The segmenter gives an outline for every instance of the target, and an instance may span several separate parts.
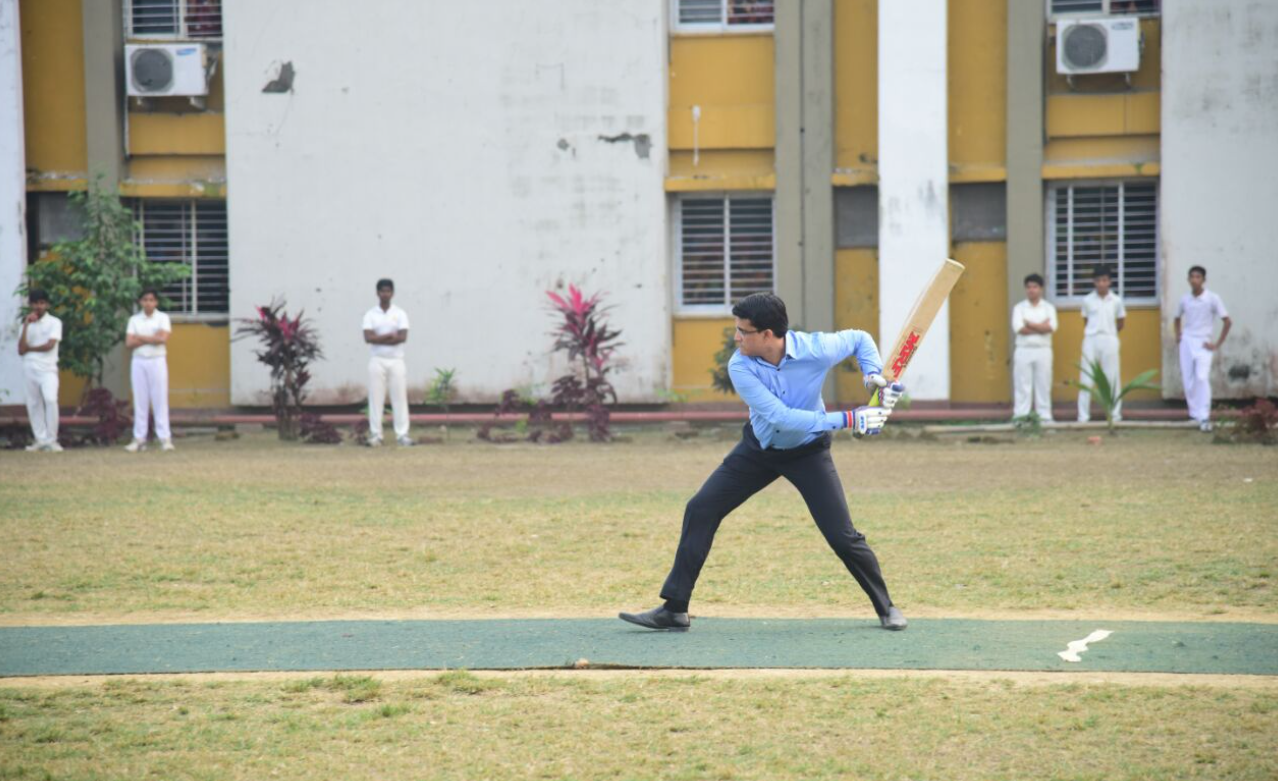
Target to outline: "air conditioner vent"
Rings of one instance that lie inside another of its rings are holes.
[[[1091,69],[1100,65],[1105,60],[1107,49],[1107,36],[1102,28],[1092,25],[1077,25],[1072,27],[1063,42],[1065,59],[1071,66],[1081,69]]]
[[[130,59],[131,71],[131,83],[138,92],[149,94],[163,93],[170,88],[173,82],[173,59],[167,51],[153,48],[147,48],[134,51]]]

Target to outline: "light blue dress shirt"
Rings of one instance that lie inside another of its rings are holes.
[[[841,412],[827,413],[820,393],[829,370],[848,358],[855,356],[864,375],[882,372],[882,360],[873,338],[866,332],[850,329],[833,333],[809,333],[788,331],[785,338],[785,353],[779,365],[775,366],[762,358],[745,356],[738,350],[729,361],[728,371],[736,393],[749,405],[751,425],[760,445],[765,448],[789,449],[805,445],[827,431],[846,427],[846,416]]]

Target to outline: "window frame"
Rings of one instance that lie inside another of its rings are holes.
[[[1157,11],[1138,11],[1134,13],[1114,13],[1111,6],[1115,2],[1122,2],[1126,0],[1099,0],[1103,6],[1100,10],[1082,11],[1069,11],[1057,12],[1052,9],[1053,0],[1044,0],[1046,17],[1050,23],[1059,20],[1072,20],[1092,18],[1108,18],[1118,16],[1132,16],[1143,19],[1161,17],[1161,0]]]
[[[220,203],[226,207],[227,203],[224,199],[134,198],[131,205],[138,230],[134,240],[136,245],[146,253],[144,216],[147,204],[179,204],[187,210],[187,222],[190,232],[191,257],[189,262],[191,291],[190,297],[192,308],[198,311],[184,311],[164,310],[173,322],[198,323],[225,323],[230,321],[231,292],[230,287],[230,272],[229,209],[224,223],[226,234],[226,312],[199,312],[199,246],[195,239],[198,231],[198,203]],[[182,236],[185,244],[188,237]],[[151,260],[148,255],[148,262],[160,262]]]
[[[670,30],[672,34],[685,35],[722,35],[772,33],[775,29],[776,3],[781,0],[774,0],[773,9],[773,22],[760,24],[731,24],[727,21],[728,7],[732,0],[717,0],[720,8],[720,21],[712,23],[705,22],[691,23],[680,22],[679,8],[680,0],[669,0]]]
[[[1130,308],[1159,307],[1163,267],[1161,239],[1161,183],[1159,177],[1128,177],[1055,180],[1045,182],[1046,190],[1044,197],[1045,276],[1047,283],[1047,295],[1055,306],[1066,309],[1080,308],[1087,294],[1066,296],[1059,293],[1056,269],[1056,240],[1057,232],[1055,214],[1057,193],[1068,188],[1083,187],[1125,187],[1130,184],[1152,184],[1154,189],[1154,266],[1153,293],[1147,296],[1133,297],[1128,294],[1121,283],[1125,257],[1120,257],[1114,264],[1116,278],[1114,289],[1122,298],[1124,305]],[[1120,190],[1119,198],[1120,212],[1124,207],[1124,193]],[[1119,220],[1120,236],[1126,226]],[[1073,274],[1071,257],[1069,263]]]
[[[771,235],[771,292],[775,294],[777,287],[777,229],[775,192],[768,190],[732,190],[680,193],[671,199],[672,218],[671,216],[674,266],[673,275],[673,310],[677,316],[715,318],[730,317],[733,304],[731,300],[731,256],[727,254],[731,239],[730,224],[731,217],[730,202],[733,198],[750,199],[766,198],[770,201]],[[683,203],[692,200],[718,200],[724,202],[725,300],[723,304],[685,304],[683,300],[684,249],[683,242]]]
[[[125,40],[129,41],[182,42],[186,41],[216,43],[223,41],[225,32],[224,28],[223,7],[220,0],[218,4],[218,26],[223,29],[216,35],[191,35],[188,15],[188,0],[172,0],[176,4],[177,18],[177,31],[173,33],[136,33],[133,28],[134,0],[124,0],[123,8]]]

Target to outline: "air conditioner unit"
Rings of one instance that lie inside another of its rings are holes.
[[[126,73],[128,96],[143,97],[182,96],[204,96],[208,95],[207,58],[206,46],[201,43],[158,43],[154,44],[127,44],[125,48]]]
[[[1135,17],[1111,17],[1099,19],[1062,20],[1057,24],[1057,74],[1076,75],[1100,73],[1129,73],[1139,70],[1141,46],[1139,20]]]

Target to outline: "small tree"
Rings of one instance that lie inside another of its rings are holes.
[[[255,354],[259,361],[270,368],[272,385],[272,409],[276,419],[279,439],[289,441],[298,440],[302,403],[306,395],[306,386],[310,378],[308,367],[312,362],[323,357],[317,335],[309,322],[305,322],[302,312],[290,320],[285,310],[285,300],[272,300],[269,305],[257,307],[258,318],[239,318],[240,325],[236,331],[236,340],[249,337],[258,337],[261,347]]]
[[[82,217],[82,238],[56,243],[49,255],[27,268],[26,281],[17,291],[24,299],[33,288],[43,289],[51,297],[51,312],[65,323],[64,332],[59,347],[59,365],[86,380],[84,399],[92,388],[102,384],[106,358],[113,348],[124,341],[127,322],[143,289],[163,287],[188,276],[191,268],[183,263],[149,263],[142,248],[134,240],[140,229],[131,212],[115,194],[102,189],[100,175],[86,192],[74,192],[68,196]]]
[[[1087,382],[1076,383],[1083,389],[1089,392],[1105,410],[1109,433],[1115,433],[1116,427],[1114,417],[1116,411],[1123,398],[1133,391],[1143,389],[1160,390],[1161,386],[1149,382],[1157,374],[1157,370],[1152,369],[1142,373],[1120,389],[1113,386],[1098,360],[1093,360],[1087,365],[1079,364],[1079,368],[1086,377]]]
[[[722,341],[719,351],[714,355],[715,368],[710,371],[712,378],[712,388],[724,394],[730,394],[735,392],[729,373],[728,366],[731,359],[737,350],[735,339],[735,326],[723,329]]]
[[[447,369],[435,368],[435,377],[427,391],[426,398],[427,403],[442,408],[446,418],[449,414],[451,402],[456,396],[456,388],[454,381],[456,370],[452,368]],[[448,437],[448,426],[446,422],[442,427],[445,441]]]
[[[575,368],[556,380],[552,389],[552,400],[570,412],[577,408],[585,409],[592,441],[607,441],[611,439],[610,414],[606,404],[616,402],[617,395],[607,376],[613,369],[611,361],[619,342],[620,331],[609,328],[605,315],[608,309],[600,305],[601,294],[586,297],[576,286],[570,285],[567,299],[551,291],[547,294],[561,320],[554,332],[556,338],[554,350],[567,352],[569,362],[577,362]]]

